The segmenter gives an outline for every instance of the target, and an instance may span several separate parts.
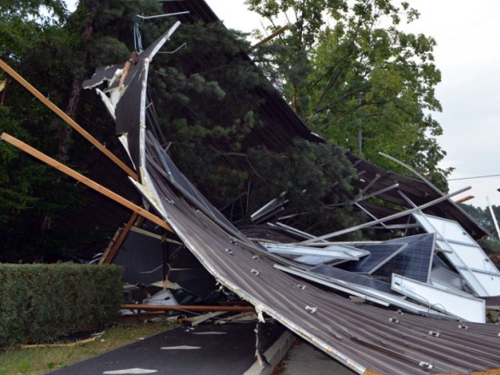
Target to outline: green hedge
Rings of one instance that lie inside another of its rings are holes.
[[[122,301],[122,268],[115,266],[82,265],[61,263],[49,265],[37,264],[22,265],[0,264],[0,348],[19,344],[52,342],[59,337],[74,333],[101,329],[113,322]]]

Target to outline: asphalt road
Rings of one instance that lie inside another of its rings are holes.
[[[185,326],[159,334],[146,339],[83,361],[62,369],[50,372],[51,375],[146,374],[169,375],[174,374],[199,375],[239,375],[244,373],[255,363],[255,324],[241,323],[220,325],[210,324],[199,325],[192,331]],[[281,325],[273,323],[267,323],[265,333],[265,348],[271,346],[285,330]]]
[[[308,343],[298,338],[296,342],[283,360],[280,366],[280,371],[275,375],[354,375],[355,373]]]

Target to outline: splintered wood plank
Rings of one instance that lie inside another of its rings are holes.
[[[0,138],[36,158],[55,168],[91,188],[135,212],[163,228],[169,230],[170,232],[174,232],[170,225],[165,221],[159,217],[147,211],[101,185],[86,177],[35,149],[30,146],[6,133],[2,133]]]

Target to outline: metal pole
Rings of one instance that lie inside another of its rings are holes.
[[[402,166],[416,175],[420,179],[428,186],[433,189],[440,194],[445,194],[428,180],[414,169],[408,165],[397,159],[393,157],[382,152],[379,152],[379,155],[383,156],[396,163]],[[471,221],[476,224],[480,228],[481,228],[480,224],[469,214],[461,207],[453,201],[449,202],[454,206]],[[482,230],[484,233],[484,228]]]
[[[441,191],[434,185],[423,176],[414,169],[408,165],[393,157],[382,152],[379,152],[378,154],[389,159],[390,160],[402,166],[407,169],[413,173],[426,184],[437,192],[443,194],[445,194]]]
[[[386,217],[381,219],[376,220],[353,227],[345,229],[308,240],[297,243],[302,245],[320,241],[335,237],[341,235],[349,233],[388,221],[402,217],[410,214],[414,212],[419,211],[441,202],[472,188],[470,186],[452,193],[451,193],[424,204],[420,206],[397,213]]]
[[[157,19],[157,18],[170,17],[180,15],[188,14],[191,12],[187,11],[182,11],[184,12],[170,13],[158,15],[150,16],[135,15],[137,17],[144,20]]]
[[[188,305],[174,305],[170,306],[158,305],[134,304],[125,304],[120,307],[123,309],[134,310],[157,311],[173,311],[177,310],[186,311],[203,311],[207,312],[216,311],[239,312],[254,312],[255,308],[252,306],[210,306]]]
[[[379,174],[376,174],[374,178],[359,192],[355,199],[361,198],[366,191],[381,177]]]
[[[399,187],[399,183],[396,183],[392,185],[384,188],[372,193],[365,196],[360,196],[362,197],[357,198],[352,202],[354,203],[358,203],[362,201],[366,200],[370,198],[384,193],[395,188]]]

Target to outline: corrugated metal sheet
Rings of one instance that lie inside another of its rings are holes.
[[[133,146],[147,155],[141,155],[148,178],[145,182],[145,198],[155,200],[152,206],[157,208],[187,247],[197,258],[206,270],[214,276],[219,283],[253,304],[259,313],[265,313],[284,324],[288,328],[358,373],[413,374],[444,373],[467,373],[500,368],[500,327],[448,320],[432,319],[369,305],[356,303],[345,297],[295,278],[274,268],[275,261],[264,256],[262,248],[238,233],[228,232],[221,225],[204,214],[179,190],[174,187],[166,171],[161,168],[163,150],[154,147],[152,143]],[[281,100],[282,108],[276,106],[275,111],[283,110],[283,118],[293,118],[290,111],[283,109],[286,103]],[[186,1],[181,4],[203,4],[203,1]]]

